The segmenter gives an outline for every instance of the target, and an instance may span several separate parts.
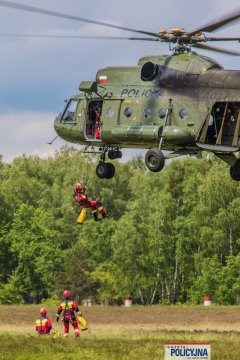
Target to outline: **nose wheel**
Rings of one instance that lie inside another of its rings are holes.
[[[105,161],[106,157],[106,153],[108,153],[108,158],[112,160],[113,159],[121,158],[122,156],[122,152],[118,149],[120,148],[115,148],[103,147],[101,150],[100,160],[96,168],[96,174],[99,178],[104,179],[111,179],[115,174],[115,168],[113,164],[109,162],[110,163],[106,163]]]
[[[100,161],[97,166],[96,169],[96,174],[99,178],[104,179],[104,178],[109,179],[110,179],[114,176],[115,172],[115,168],[113,164],[111,163],[106,163],[102,161]]]

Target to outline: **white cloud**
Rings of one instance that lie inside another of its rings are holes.
[[[46,157],[54,154],[55,150],[59,148],[65,142],[57,140],[51,145],[46,144],[49,142],[56,136],[53,126],[53,121],[56,114],[50,113],[44,113],[26,112],[18,113],[12,112],[1,116],[0,117],[1,130],[0,135],[0,152],[3,156],[3,160],[7,162],[11,161],[14,157],[19,156],[24,154],[29,155],[38,155],[41,157]]]

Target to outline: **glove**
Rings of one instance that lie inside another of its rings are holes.
[[[76,314],[78,314],[78,316],[82,316],[82,312],[80,311]]]
[[[57,313],[56,318],[57,323],[59,320],[59,315]]]

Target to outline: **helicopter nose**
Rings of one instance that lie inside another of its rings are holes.
[[[54,120],[54,128],[57,134],[59,134],[59,129],[60,121],[62,116],[62,112],[60,112],[56,117]]]

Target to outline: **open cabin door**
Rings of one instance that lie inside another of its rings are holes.
[[[110,143],[112,142],[112,129],[118,125],[119,125],[119,117],[122,100],[116,99],[101,99],[92,99],[87,102],[86,114],[85,133],[85,140],[97,142],[95,141]]]
[[[230,102],[219,102],[214,104],[214,105],[209,111],[200,133],[197,145],[202,148],[207,150],[225,152],[233,152],[239,150],[240,142],[240,103]]]
[[[102,117],[102,112],[103,100],[99,99],[92,99],[87,102],[86,112],[85,133],[85,139],[90,141],[92,140],[96,141],[97,140],[101,140]]]

